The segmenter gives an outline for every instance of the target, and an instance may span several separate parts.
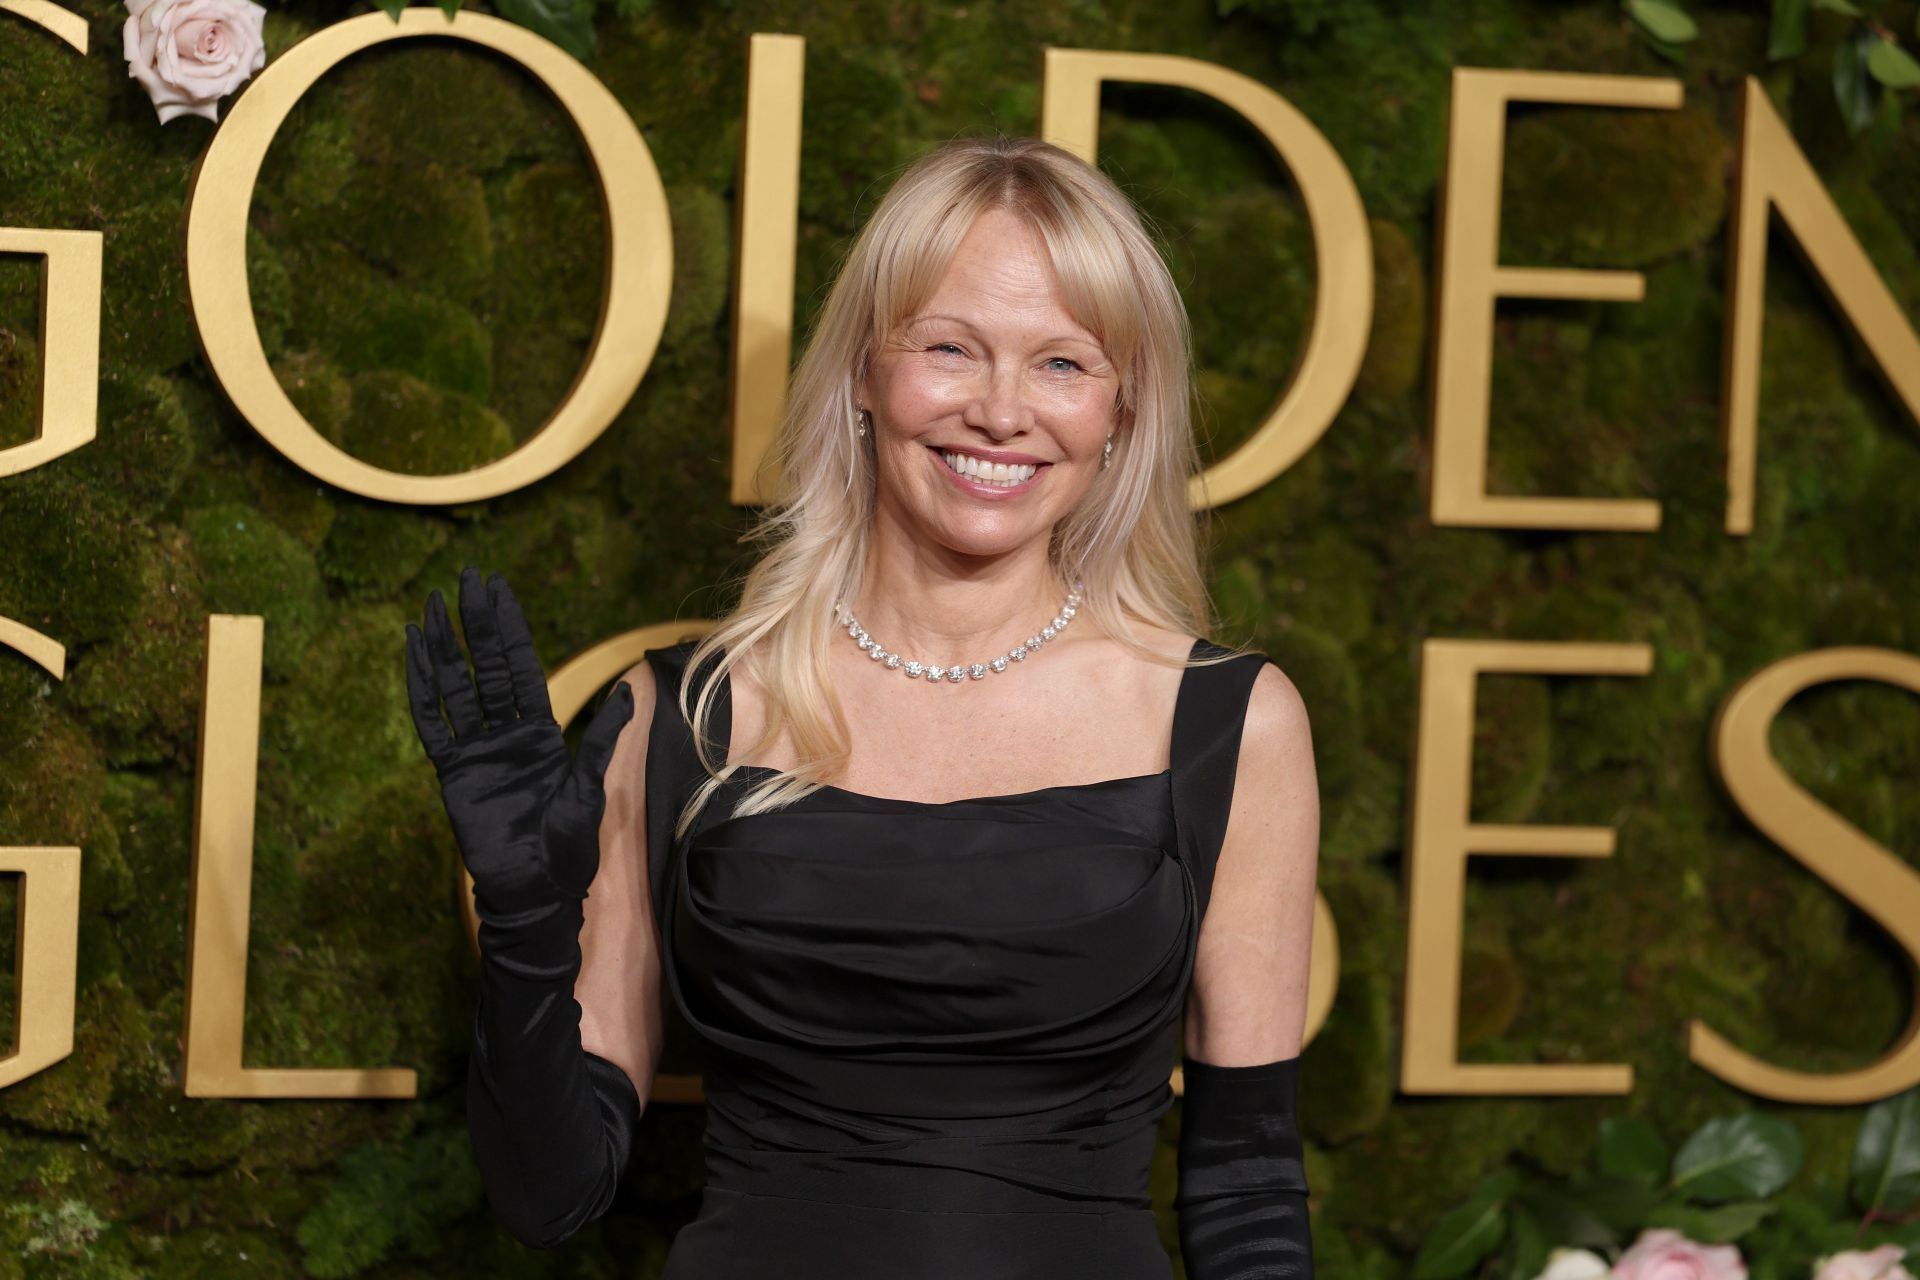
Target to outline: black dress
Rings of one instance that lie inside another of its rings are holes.
[[[1197,937],[1229,811],[1247,700],[1263,653],[1182,673],[1167,771],[940,803],[878,797],[826,786],[778,812],[729,818],[742,788],[774,771],[744,766],[710,798],[685,838],[670,836],[682,802],[704,777],[674,696],[694,642],[646,651],[658,684],[646,773],[651,888],[670,998],[702,1043],[707,1181],[698,1213],[676,1236],[663,1273],[666,1280],[977,1278],[981,1280],[1166,1280],[1174,1274],[1152,1211],[1147,1182],[1159,1119],[1168,1109]],[[731,721],[730,687],[720,682],[712,724],[724,760]],[[1202,638],[1194,655],[1221,652]]]

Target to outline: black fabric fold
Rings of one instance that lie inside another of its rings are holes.
[[[1299,1055],[1287,1059],[1241,1067],[1225,1067],[1187,1057],[1183,1064],[1184,1083],[1177,1162],[1176,1212],[1182,1261],[1189,1280],[1312,1280],[1313,1260],[1302,1143],[1296,1113]]]
[[[579,1030],[581,1009],[572,992],[580,967],[578,936],[583,917],[579,902],[542,914],[537,925],[510,929],[481,920],[481,987],[475,1011],[467,1091],[469,1135],[490,1205],[512,1235],[526,1245],[543,1249],[558,1246],[608,1210],[630,1158],[642,1105],[635,1086],[622,1068],[582,1047]]]

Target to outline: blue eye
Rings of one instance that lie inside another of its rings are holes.
[[[1051,357],[1048,362],[1050,364],[1058,363],[1067,365],[1074,369],[1078,369],[1081,367],[1077,362],[1065,357]]]
[[[956,344],[948,342],[934,344],[928,350],[939,351],[950,351],[956,354],[960,353]]]

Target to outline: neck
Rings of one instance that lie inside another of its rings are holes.
[[[997,556],[965,556],[917,542],[876,536],[869,548],[861,584],[846,605],[866,631],[883,647],[929,664],[981,661],[1024,642],[1054,618],[1072,586],[1051,569],[1044,540]]]

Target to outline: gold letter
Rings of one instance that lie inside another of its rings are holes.
[[[25,444],[0,451],[0,476],[21,473],[81,447],[96,438],[99,340],[103,234],[95,231],[0,228],[0,253],[42,254],[40,274],[41,359],[37,438]],[[83,56],[89,50],[86,19],[46,0],[0,0],[0,12],[12,12],[64,40]]]
[[[732,503],[746,505],[764,501],[758,470],[785,412],[791,354],[805,48],[804,37],[755,33],[750,39],[738,217],[738,260],[735,273],[732,367]]]
[[[242,1065],[264,621],[260,616],[209,615],[207,665],[197,770],[190,882],[184,1060],[187,1097],[412,1098],[417,1093],[416,1071],[402,1068],[247,1068]]]
[[[15,975],[16,1021],[8,1052],[0,1057],[0,1090],[10,1086],[70,1055],[73,1049],[80,887],[80,847],[0,847],[0,872],[20,872]],[[0,644],[19,651],[58,679],[64,679],[64,646],[10,619],[0,618]]]
[[[95,231],[11,228],[0,227],[0,252],[40,254],[41,375],[37,438],[0,451],[0,477],[25,472],[83,446],[96,439],[103,235]]]
[[[69,43],[78,53],[85,55],[88,51],[88,28],[86,19],[47,0],[0,0],[0,12],[12,12],[32,23],[40,26]]]
[[[383,13],[371,13],[326,27],[274,59],[235,102],[197,164],[189,196],[187,279],[201,345],[209,364],[236,408],[270,444],[308,473],[348,491],[397,503],[452,504],[482,500],[522,487],[557,471],[600,435],[626,403],[646,372],[663,328],[671,284],[670,230],[664,189],[644,141],[618,101],[579,63],[523,26],[466,10],[451,18],[430,5],[403,9],[397,22]],[[249,205],[264,155],[282,121],[322,73],[353,53],[395,40],[450,36],[468,40],[514,59],[539,79],[569,114],[600,178],[606,215],[608,257],[599,324],[591,350],[569,394],[537,433],[514,453],[464,473],[434,476],[405,475],[365,464],[321,437],[305,422],[272,373],[254,324],[244,251]]]
[[[1757,446],[1757,409],[1769,208],[1776,207],[1819,278],[1866,345],[1884,379],[1915,417],[1920,419],[1920,340],[1771,104],[1757,78],[1746,77],[1741,151],[1737,162],[1735,212],[1728,263],[1729,322],[1723,360],[1722,432],[1728,456],[1727,532],[1751,533]]]
[[[1796,694],[1816,684],[1845,679],[1879,680],[1920,694],[1920,658],[1894,650],[1869,647],[1838,647],[1785,658],[1749,678],[1722,703],[1710,735],[1716,768],[1736,805],[1761,831],[1891,933],[1916,973],[1920,971],[1920,875],[1809,794],[1782,769],[1768,751],[1769,730],[1780,709]],[[1810,1073],[1781,1068],[1747,1055],[1698,1019],[1689,1020],[1689,1055],[1693,1061],[1742,1090],[1776,1100],[1849,1106],[1889,1097],[1920,1082],[1920,1001],[1916,1001],[1908,1022],[1892,1049],[1873,1063],[1851,1071]]]
[[[1476,682],[1482,672],[1643,675],[1651,670],[1653,653],[1650,645],[1429,639],[1424,642],[1413,804],[1414,823],[1408,858],[1410,894],[1401,1088],[1407,1092],[1445,1094],[1593,1094],[1630,1092],[1633,1068],[1615,1064],[1463,1064],[1457,1061],[1461,940],[1467,860],[1471,854],[1609,858],[1615,850],[1615,833],[1611,828],[1473,823],[1469,819]]]
[[[1260,488],[1294,464],[1328,429],[1357,378],[1369,338],[1374,286],[1370,231],[1360,193],[1336,151],[1310,121],[1281,96],[1255,80],[1215,64],[1180,56],[1047,48],[1043,96],[1043,137],[1093,162],[1096,155],[1100,83],[1106,80],[1172,85],[1202,92],[1235,110],[1258,129],[1290,171],[1300,191],[1316,238],[1315,320],[1286,394],[1252,436],[1237,450],[1194,478],[1188,498],[1194,511],[1220,505]]]
[[[1506,105],[1513,100],[1645,108],[1678,108],[1684,90],[1679,80],[1606,75],[1455,68],[1440,256],[1441,277],[1435,369],[1432,519],[1437,525],[1612,530],[1654,530],[1660,523],[1660,504],[1646,499],[1493,496],[1484,491],[1495,300],[1501,296],[1638,302],[1644,295],[1644,277],[1635,271],[1500,266],[1496,261]]]

